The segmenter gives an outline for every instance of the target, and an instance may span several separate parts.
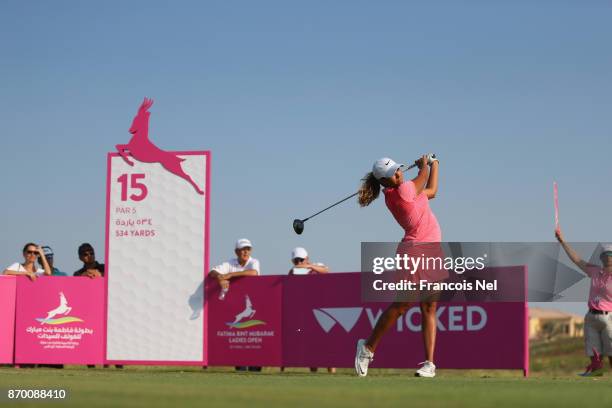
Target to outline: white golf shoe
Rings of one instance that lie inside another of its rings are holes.
[[[415,376],[420,377],[426,377],[431,378],[435,377],[435,371],[436,367],[433,362],[427,361],[418,364],[423,366],[415,372]]]
[[[366,341],[363,338],[357,341],[357,346],[355,360],[355,369],[358,376],[363,377],[367,376],[368,367],[370,363],[373,359],[374,354],[365,346]]]

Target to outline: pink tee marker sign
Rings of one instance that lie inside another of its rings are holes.
[[[0,364],[13,364],[14,339],[15,310],[16,292],[16,278],[13,276],[0,276]]]
[[[166,151],[159,148],[149,138],[149,123],[152,100],[145,98],[132,122],[129,132],[133,135],[128,144],[116,144],[117,153],[110,153],[107,158],[106,248],[107,324],[105,358],[111,364],[141,364],[206,365],[205,335],[207,311],[203,289],[203,283],[208,267],[210,180],[210,151]]]
[[[15,336],[15,363],[20,364],[34,363],[49,364],[101,364],[103,360],[104,320],[104,279],[96,279],[65,277],[40,277],[33,282],[24,277],[17,277],[17,306]]]

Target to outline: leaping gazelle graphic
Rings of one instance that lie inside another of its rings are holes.
[[[240,313],[235,316],[235,319],[231,326],[235,325],[243,319],[246,318],[250,318],[254,315],[256,311],[252,308],[252,303],[248,295],[246,295],[245,298],[245,309]]]
[[[60,292],[60,305],[56,308],[48,312],[47,317],[41,321],[41,324],[43,324],[52,318],[57,315],[66,314],[68,314],[72,309],[72,308],[68,306],[67,300],[63,292]]]
[[[203,195],[204,191],[200,189],[190,176],[183,171],[181,163],[185,160],[172,153],[163,150],[157,147],[149,138],[148,133],[150,113],[148,110],[153,104],[153,99],[145,98],[137,113],[129,130],[129,132],[133,135],[128,144],[117,144],[116,148],[119,154],[128,165],[133,166],[134,162],[129,159],[128,154],[138,161],[146,163],[160,163],[165,169],[189,182],[199,194]]]

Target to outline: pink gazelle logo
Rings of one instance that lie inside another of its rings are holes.
[[[130,127],[129,132],[133,135],[128,144],[117,144],[116,148],[119,154],[128,165],[132,166],[134,165],[129,156],[138,161],[145,163],[159,163],[168,171],[177,176],[182,178],[191,184],[199,195],[203,195],[204,191],[200,189],[190,176],[183,171],[181,163],[185,160],[170,152],[165,151],[157,147],[149,138],[148,134],[150,113],[149,110],[153,103],[153,99],[145,98],[139,109]]]

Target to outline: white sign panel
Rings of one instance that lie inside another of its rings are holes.
[[[107,332],[106,357],[107,361],[142,364],[204,363],[204,343],[203,282],[208,263],[209,152],[161,152],[152,162],[143,162],[122,153],[121,147],[126,145],[118,145],[119,152],[108,156],[106,277],[107,281]]]

